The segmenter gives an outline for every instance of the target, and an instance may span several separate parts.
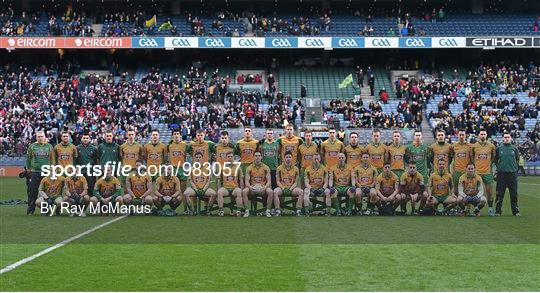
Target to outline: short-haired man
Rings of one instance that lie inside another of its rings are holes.
[[[370,215],[373,211],[373,206],[376,201],[377,194],[375,189],[377,174],[378,176],[377,169],[370,164],[370,157],[369,153],[365,152],[361,154],[361,162],[359,166],[352,169],[352,180],[355,187],[355,198],[349,198],[347,215],[353,215],[353,207],[357,206],[358,212],[362,212],[362,198],[366,198],[368,208],[365,214]]]
[[[493,165],[495,161],[496,153],[496,147],[492,143],[487,141],[487,132],[485,129],[481,129],[478,134],[479,139],[472,147],[472,156],[476,171],[478,175],[482,178],[485,188],[485,192],[487,196],[488,210],[488,216],[494,216],[495,214],[493,210],[493,194],[492,196],[494,179],[493,172]]]
[[[244,186],[243,175],[241,170],[238,164],[232,164],[234,161],[234,153],[228,153],[226,159],[230,164],[229,170],[222,170],[222,171],[218,179],[217,185],[218,189],[217,194],[217,199],[219,211],[218,214],[220,216],[224,216],[224,197],[230,197],[231,202],[234,200],[236,204],[236,217],[241,215],[240,209],[245,209],[242,200],[242,190]]]
[[[182,202],[182,191],[180,185],[180,181],[177,177],[172,175],[172,166],[168,165],[164,165],[164,173],[156,179],[155,183],[155,187],[153,193],[153,202],[159,214],[161,210],[162,212],[165,205],[169,205],[171,211],[165,211],[161,213],[168,214],[166,213],[174,214],[176,209]],[[186,188],[186,194],[188,191]]]
[[[503,133],[503,142],[496,150],[495,161],[497,165],[497,183],[496,190],[497,194],[496,201],[496,215],[500,216],[502,212],[502,205],[506,188],[508,188],[510,195],[511,206],[512,214],[515,216],[520,216],[520,213],[518,205],[518,195],[517,191],[518,187],[517,177],[519,156],[519,151],[515,144],[511,143],[512,138],[510,133]]]
[[[127,176],[126,180],[125,191],[126,193],[123,197],[123,203],[128,204],[141,205],[139,204],[153,205],[154,198],[153,197],[152,179],[149,175],[145,175],[141,174],[143,170],[139,170],[139,166],[142,166],[143,164],[142,160],[137,160],[134,168],[131,173]]]
[[[50,206],[56,205],[55,211],[57,216],[60,214],[61,208],[62,203],[67,201],[65,179],[63,176],[55,177],[56,178],[50,177],[45,177],[41,180],[38,191],[39,192],[39,196],[35,202],[36,205],[41,207],[42,203],[45,202]],[[52,216],[53,209],[49,208]]]
[[[417,215],[416,207],[416,203],[421,201],[423,198],[427,198],[427,193],[425,187],[424,179],[423,175],[419,172],[417,170],[416,164],[413,162],[409,162],[407,170],[400,178],[400,187],[402,202],[411,200],[411,215]]]
[[[301,216],[302,215],[301,211],[303,202],[302,190],[298,187],[299,171],[298,167],[292,164],[292,152],[286,151],[284,158],[284,162],[277,169],[276,175],[278,179],[276,179],[278,187],[274,189],[274,203],[278,217],[281,213],[280,204],[280,197],[291,197],[296,200],[296,216]],[[267,206],[266,216],[268,217],[271,216],[270,211]]]
[[[463,129],[458,130],[458,141],[452,145],[453,153],[452,177],[453,179],[454,193],[456,196],[460,193],[457,187],[459,183],[459,179],[467,170],[467,166],[471,161],[472,145],[466,141],[467,135],[466,131]]]
[[[333,127],[328,130],[329,138],[321,143],[320,152],[321,150],[321,156],[323,160],[323,164],[328,167],[333,167],[339,164],[338,154],[342,152],[344,147],[342,142],[336,138],[336,131]]]
[[[258,150],[254,154],[254,162],[246,168],[245,179],[245,187],[243,190],[243,202],[246,209],[243,217],[249,217],[250,213],[249,206],[249,199],[257,196],[266,197],[267,201],[267,209],[272,206],[273,198],[273,191],[271,188],[271,176],[270,170],[262,161],[262,155]]]
[[[254,155],[258,148],[258,140],[254,139],[253,136],[252,128],[248,126],[244,126],[244,137],[236,143],[236,152],[240,157],[241,169],[244,174],[248,174],[246,172],[247,167],[254,162]]]
[[[113,176],[112,168],[108,167],[105,171],[105,178],[99,178],[95,184],[93,196],[90,199],[91,203],[95,204],[100,203],[106,205],[110,203],[115,204],[123,204],[122,189],[120,182],[117,178]]]
[[[188,208],[191,210],[193,209],[190,207],[196,198],[205,202],[206,203],[205,214],[210,215],[211,210],[214,203],[216,199],[216,192],[214,189],[210,188],[211,178],[208,173],[208,171],[203,168],[199,169],[195,168],[192,168],[190,178],[190,186],[185,190],[184,195],[188,204]],[[194,162],[201,162],[203,158],[203,154],[198,152],[194,156]]]
[[[40,184],[42,180],[41,171],[41,167],[45,165],[55,165],[55,160],[54,149],[46,140],[45,133],[42,131],[37,131],[36,136],[37,141],[29,146],[27,150],[26,163],[26,168],[28,173],[27,188],[28,203],[27,214],[34,214],[36,203],[38,197]]]
[[[381,173],[383,167],[386,154],[386,147],[381,141],[381,133],[379,129],[374,129],[372,132],[372,141],[364,148],[370,156],[370,165],[376,168],[378,173]]]
[[[280,163],[280,151],[281,147],[280,145],[280,141],[274,139],[274,133],[273,129],[268,128],[265,132],[265,139],[260,141],[258,150],[260,151],[263,157],[262,162],[270,168],[271,174],[271,179],[272,181],[271,186],[273,190],[277,187],[276,176],[276,171]]]
[[[78,156],[78,152],[76,147],[70,142],[70,135],[68,131],[63,131],[61,135],[61,142],[54,147],[54,150],[56,158],[56,162],[63,167],[70,166],[74,166],[76,160]]]
[[[346,154],[347,158],[347,163],[352,166],[359,166],[361,162],[362,153],[364,152],[364,148],[358,141],[358,133],[356,132],[351,132],[349,135],[349,143],[344,149],[344,153]]]
[[[325,201],[326,207],[329,210],[331,206],[331,201],[330,194],[328,188],[328,172],[326,167],[321,164],[321,155],[317,153],[313,155],[313,161],[311,166],[307,167],[305,171],[304,178],[305,185],[304,194],[304,203],[305,215],[308,217],[312,209],[311,197],[312,198],[323,196]]]
[[[391,209],[392,214],[401,202],[401,198],[399,195],[399,179],[397,175],[391,170],[391,165],[388,163],[386,163],[383,168],[383,172],[377,176],[375,188],[376,194],[372,201],[378,208],[381,215],[388,211],[387,209]]]
[[[329,182],[332,205],[333,205],[336,211],[336,216],[341,216],[341,207],[340,198],[344,197],[349,199],[354,198],[355,194],[355,190],[353,186],[352,175],[353,168],[346,163],[346,157],[344,153],[340,152],[337,156],[338,160],[338,164],[333,167],[330,172],[329,178]],[[327,209],[327,215],[330,215],[330,209]]]
[[[426,206],[431,209],[435,212],[439,212],[437,209],[440,204],[443,204],[444,208],[443,214],[445,214],[454,206],[458,203],[456,198],[451,194],[453,186],[452,183],[452,179],[450,175],[447,171],[447,162],[443,159],[439,159],[437,162],[437,168],[435,172],[433,172],[429,179],[428,184],[428,197],[426,202]]]
[[[66,198],[70,205],[77,205],[83,207],[83,212],[79,216],[86,216],[84,212],[86,206],[90,201],[90,197],[88,194],[88,186],[85,176],[80,176],[76,174],[73,176],[65,178],[66,190]]]
[[[462,205],[467,205],[471,204],[476,206],[474,212],[476,216],[480,216],[481,209],[483,208],[486,202],[486,199],[484,195],[484,186],[482,178],[476,172],[474,163],[469,163],[467,167],[466,173],[461,176],[459,180],[458,191],[459,196],[458,199]]]

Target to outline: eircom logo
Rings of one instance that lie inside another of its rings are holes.
[[[206,39],[205,42],[204,41],[206,47],[225,47],[225,46],[224,42],[220,39],[212,38],[208,38],[210,39]]]
[[[255,40],[254,39],[244,38],[239,40],[238,41],[238,45],[241,47],[257,47],[257,44]]]
[[[292,47],[292,45],[288,39],[273,39],[271,43],[273,47]]]
[[[324,43],[319,39],[317,39],[309,38],[305,40],[305,45],[309,47],[323,47],[324,45]]]

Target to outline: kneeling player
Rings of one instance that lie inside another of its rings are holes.
[[[186,188],[184,193],[185,201],[188,205],[189,212],[193,212],[192,203],[197,201],[195,199],[203,200],[206,204],[205,213],[209,215],[216,198],[216,193],[214,189],[210,188],[209,189],[211,177],[207,174],[205,174],[206,170],[200,169],[192,168],[190,178],[190,187]],[[202,162],[203,156],[202,152],[196,152],[194,156],[194,162]]]
[[[136,169],[132,171],[126,179],[126,193],[123,198],[123,202],[126,204],[140,205],[142,204],[149,205],[153,205],[152,184],[152,178],[148,175],[143,175],[138,172],[139,168],[142,164],[142,161],[138,160],[136,163]]]
[[[414,161],[409,162],[407,171],[401,176],[400,181],[401,199],[403,204],[410,200],[411,202],[411,215],[416,215],[416,203],[427,197],[427,192],[425,191],[425,187],[424,178],[422,174],[417,171],[416,166]]]
[[[66,192],[65,181],[64,177],[60,176],[53,179],[50,177],[45,177],[41,180],[38,191],[38,198],[36,201],[36,206],[41,209],[42,205],[47,204],[48,208],[52,216],[54,210],[58,216],[60,213],[62,201],[63,202],[67,201]],[[52,208],[56,205],[55,209]]]
[[[377,194],[373,199],[373,203],[377,205],[380,214],[387,214],[389,208],[392,215],[395,210],[401,203],[401,199],[399,193],[399,180],[396,174],[391,171],[391,165],[388,163],[386,163],[383,168],[383,172],[377,176],[375,189]]]
[[[368,209],[366,210],[366,214],[369,215],[373,213],[373,207],[377,200],[377,193],[375,187],[376,183],[377,171],[376,167],[370,166],[370,155],[367,153],[363,153],[361,157],[361,161],[360,166],[356,167],[353,171],[352,175],[353,179],[352,179],[356,187],[355,194],[355,198],[349,198],[348,206],[348,210],[347,214],[352,215],[354,206],[357,204],[358,212],[362,212],[362,198],[365,197],[368,203]]]
[[[86,178],[83,176],[79,176],[75,175],[66,179],[67,192],[67,201],[72,205],[77,205],[83,207],[82,212],[79,216],[86,216],[85,212],[84,214],[85,206],[90,202],[90,198],[88,194],[88,186]]]
[[[172,166],[168,165],[164,170],[164,174],[160,176],[156,179],[154,193],[153,198],[153,202],[156,208],[161,211],[165,205],[169,205],[170,209],[173,211],[181,204],[182,200],[182,193],[180,185],[180,181],[178,177],[173,175]],[[174,212],[171,212],[171,214],[175,214]]]
[[[480,216],[480,212],[486,203],[486,199],[484,195],[484,185],[482,181],[482,177],[476,174],[475,165],[472,163],[468,164],[466,174],[464,174],[460,177],[458,189],[459,189],[459,200],[463,206],[471,204],[476,206],[474,212],[476,216]]]
[[[273,190],[270,188],[271,184],[271,178],[270,171],[269,167],[262,163],[262,154],[258,151],[254,153],[254,162],[246,168],[245,181],[245,187],[243,190],[243,202],[246,209],[243,217],[249,217],[250,214],[249,209],[249,199],[259,196],[263,197],[263,199],[265,195],[267,198],[267,210],[271,207],[273,200]]]
[[[437,170],[430,176],[428,184],[428,197],[426,203],[426,207],[431,209],[436,210],[441,203],[444,207],[444,213],[446,213],[453,207],[457,204],[457,198],[452,195],[452,179],[450,175],[447,171],[446,162],[444,159],[439,159],[437,162]]]
[[[301,210],[303,202],[302,191],[298,186],[299,172],[298,167],[292,165],[292,154],[290,151],[286,151],[284,155],[284,163],[277,168],[276,173],[276,180],[278,187],[274,191],[273,198],[274,196],[274,203],[278,217],[281,213],[280,204],[280,197],[291,197],[296,200],[296,215],[301,217]],[[266,217],[271,217],[269,206],[268,205],[266,212]]]
[[[344,153],[340,153],[337,155],[338,159],[338,165],[334,166],[330,173],[329,180],[331,199],[333,205],[336,210],[336,215],[339,216],[341,215],[341,209],[340,198],[344,197],[349,198],[354,198],[355,194],[354,186],[353,188],[352,183],[352,168],[346,164],[346,157]],[[331,209],[327,208],[327,215],[330,215],[330,210]]]
[[[230,162],[231,170],[227,172],[223,170],[221,175],[219,178],[217,185],[218,186],[217,199],[219,210],[218,216],[224,216],[224,210],[223,212],[224,202],[224,197],[230,197],[231,201],[235,200],[236,204],[236,215],[239,216],[241,215],[240,209],[243,209],[242,196],[242,191],[244,184],[243,179],[243,175],[241,169],[238,164],[232,164],[234,160],[234,156],[233,153],[228,153],[226,157],[227,162]]]
[[[330,193],[328,189],[328,174],[325,166],[321,164],[321,159],[320,154],[317,153],[313,155],[313,162],[311,166],[306,168],[304,178],[305,187],[304,192],[304,204],[305,214],[308,216],[312,208],[311,198],[315,198],[324,196],[324,201],[328,210],[331,206],[331,202]]]
[[[91,203],[95,204],[100,203],[106,205],[110,203],[115,204],[123,204],[122,189],[120,182],[117,178],[113,176],[111,168],[109,168],[105,171],[106,173],[105,178],[99,178],[94,186],[94,190],[93,197],[90,198]]]

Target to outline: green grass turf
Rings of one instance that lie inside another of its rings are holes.
[[[0,291],[13,290],[41,291],[60,290],[124,290],[239,291],[262,290],[293,291],[410,290],[463,290],[540,291],[540,194],[540,177],[532,178],[520,178],[520,206],[524,217],[518,218],[509,216],[508,202],[505,202],[505,216],[499,218],[421,217],[374,217],[332,218],[318,217],[304,218],[286,217],[269,219],[252,217],[248,219],[207,217],[181,217],[171,218],[138,216],[125,218],[7,273],[0,276]],[[108,217],[89,217],[83,218],[24,216],[24,206],[0,206],[0,263],[2,267],[88,229],[112,218]],[[24,181],[1,178],[0,191],[2,199],[18,197],[24,193]]]

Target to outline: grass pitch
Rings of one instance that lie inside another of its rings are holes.
[[[0,291],[88,291],[136,291],[354,291],[378,290],[391,291],[494,291],[540,291],[540,177],[521,177],[519,187],[521,218],[511,217],[507,196],[503,217],[491,218],[485,216],[478,218],[444,217],[368,217],[337,218],[315,217],[306,218],[286,217],[277,218],[159,217],[132,216],[122,219],[0,276]],[[4,267],[111,219],[93,216],[82,218],[25,216],[25,206],[0,206],[0,267]],[[25,197],[25,184],[20,178],[0,178],[0,200]]]

